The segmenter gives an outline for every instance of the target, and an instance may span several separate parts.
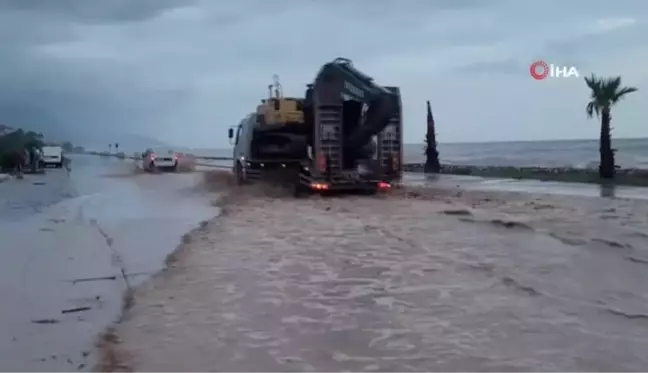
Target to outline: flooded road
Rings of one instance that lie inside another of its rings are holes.
[[[216,223],[199,232],[173,268],[136,291],[136,302],[116,331],[122,342],[108,349],[118,363],[139,371],[645,371],[648,365],[648,202],[639,200],[464,191],[460,194],[441,190],[412,190],[386,198],[296,199],[292,198],[243,197]]]
[[[0,312],[0,370],[63,371],[91,369],[96,359],[93,349],[97,334],[118,317],[124,290],[140,283],[163,266],[166,255],[176,248],[184,234],[219,212],[209,204],[212,197],[195,188],[196,174],[152,175],[132,175],[130,161],[78,155],[72,162],[73,169],[69,177],[64,170],[49,169],[45,175],[26,175],[24,180],[13,180],[0,184],[0,250],[3,257],[0,270],[0,297],[4,300]]]

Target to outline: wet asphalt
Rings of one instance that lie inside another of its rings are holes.
[[[43,175],[26,175],[24,180],[11,180],[0,184],[0,249],[3,259],[0,265],[0,295],[3,305],[0,309],[0,371],[86,371],[92,369],[96,360],[96,354],[93,347],[99,334],[119,317],[124,290],[139,284],[163,267],[165,257],[180,244],[183,235],[204,221],[218,214],[218,210],[209,203],[213,197],[196,188],[197,174],[149,175],[132,175],[132,161],[78,155],[72,161],[72,171],[68,176],[64,170],[50,169]]]

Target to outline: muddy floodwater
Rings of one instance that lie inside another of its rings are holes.
[[[356,197],[300,200],[243,193],[229,205],[226,214],[192,235],[192,240],[176,255],[169,270],[135,290],[135,303],[115,330],[116,337],[103,347],[104,369],[133,369],[139,371],[539,371],[646,371],[648,360],[648,203],[638,200],[554,196],[493,192],[408,189],[386,198]]]
[[[12,180],[0,184],[0,250],[3,259],[0,265],[0,331],[0,371],[74,371],[91,369],[96,363],[95,343],[99,334],[120,316],[124,291],[142,282],[163,267],[165,257],[179,245],[184,234],[219,212],[210,203],[212,197],[196,188],[196,174],[165,175],[134,174],[130,162],[79,155],[73,159],[71,175],[67,175],[64,170],[48,169],[45,175],[26,175],[24,180]]]

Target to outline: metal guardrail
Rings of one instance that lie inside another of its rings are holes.
[[[136,153],[136,155],[121,153],[96,152],[95,152],[86,152],[85,154],[98,156],[113,157],[131,159],[140,159],[139,153]],[[233,159],[232,157],[212,156],[199,156],[187,153],[188,154],[182,153],[178,153],[184,156],[191,157],[197,159],[209,160],[228,161],[232,161]]]
[[[206,167],[215,168],[228,169],[232,169],[232,167],[227,165],[220,165],[201,163],[196,163],[196,166]]]
[[[232,160],[234,159],[231,157],[216,157],[202,156],[198,156],[187,154],[187,156],[190,156],[197,159],[212,160],[233,161]]]

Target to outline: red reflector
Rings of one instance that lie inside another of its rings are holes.
[[[327,162],[325,154],[320,152],[318,156],[318,166],[320,171],[325,172],[327,168]]]
[[[391,188],[391,184],[390,184],[386,182],[379,182],[377,186],[378,186],[379,189],[387,189]]]

